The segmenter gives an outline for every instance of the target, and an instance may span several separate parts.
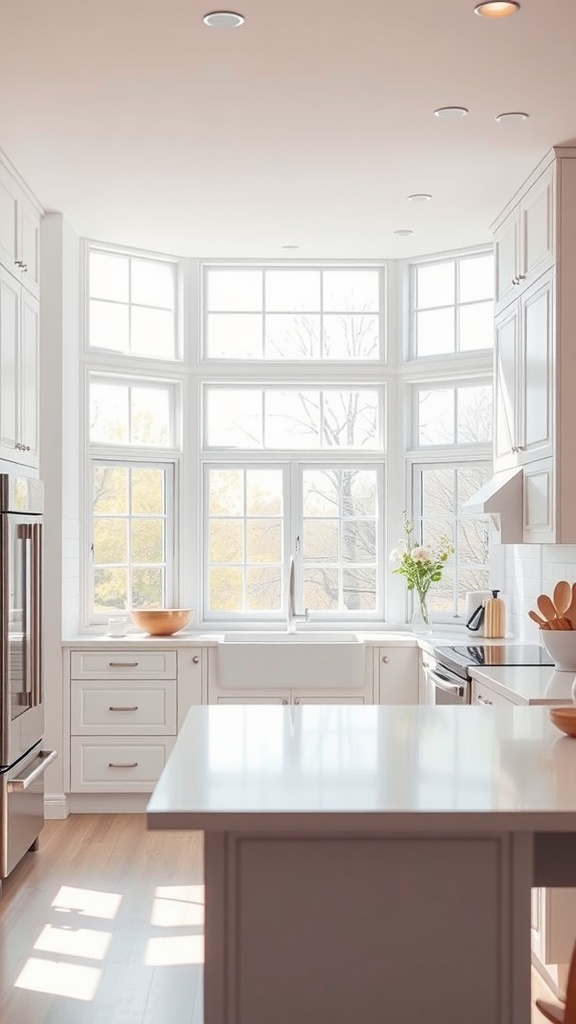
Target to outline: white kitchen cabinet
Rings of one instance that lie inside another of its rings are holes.
[[[419,701],[419,648],[415,645],[376,647],[374,653],[374,675],[378,682],[378,704],[410,704],[417,705]]]
[[[576,147],[556,147],[545,159],[498,219],[495,229],[496,273],[494,462],[496,471],[520,468],[523,478],[524,512],[517,522],[516,535],[508,534],[511,543],[576,543],[576,461],[572,456],[576,417],[572,383],[576,378],[576,349],[573,340],[576,329],[576,242]]]
[[[289,705],[320,704],[360,704],[373,703],[366,700],[364,695],[352,695],[347,690],[340,693],[334,692],[327,694],[324,690],[315,693],[308,690],[283,691],[279,692],[265,691],[259,689],[250,691],[242,690],[233,694],[229,691],[226,695],[213,693],[211,703],[222,704],[272,704]]]
[[[89,647],[65,652],[65,675],[67,682],[67,709],[70,728],[69,769],[69,789],[71,793],[143,793],[152,791],[190,706],[202,702],[205,691],[206,650],[198,648],[167,649],[150,645],[138,647],[132,642],[106,647]]]
[[[495,302],[497,311],[507,305],[524,286],[529,286],[547,269],[553,265],[555,258],[555,180],[554,167],[549,165],[531,181],[530,186],[521,196],[515,206],[497,225],[494,234],[495,276]]]
[[[39,293],[39,267],[40,209],[35,206],[8,169],[0,163],[0,264],[38,299]]]
[[[553,454],[553,437],[552,428],[554,393],[554,272],[549,270],[497,317],[495,325],[495,398],[496,416],[494,461],[496,471],[542,459]]]
[[[39,338],[39,309],[38,300],[24,289],[4,268],[0,267],[0,458],[38,469],[39,459],[38,438]]]
[[[537,960],[539,969],[555,990],[561,989],[565,983],[567,966],[570,960],[576,937],[576,889],[568,888],[533,888],[532,893],[532,954]],[[472,704],[487,707],[501,705],[511,705],[525,703],[546,703],[541,697],[534,701],[527,697],[515,693],[508,697],[490,686],[489,682],[478,680],[472,677]],[[558,703],[557,697],[550,703]]]

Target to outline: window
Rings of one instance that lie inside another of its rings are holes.
[[[157,464],[145,465],[93,460],[91,474],[92,540],[92,559],[90,589],[92,596],[92,616],[97,619],[132,607],[162,608],[170,598],[172,577],[168,560],[172,555],[173,475],[171,466]]]
[[[414,465],[413,471],[414,517],[415,532],[422,540],[423,545],[436,545],[441,537],[448,537],[454,547],[454,553],[444,570],[442,581],[433,585],[429,592],[429,604],[432,611],[456,616],[463,615],[466,591],[487,590],[489,579],[489,530],[488,517],[467,514],[462,505],[490,478],[491,465],[454,463],[441,465]]]
[[[455,259],[422,263],[412,266],[411,273],[412,317],[412,353],[417,358],[467,352],[491,348],[493,343],[493,258],[491,254],[469,255]]]
[[[376,467],[310,466],[287,463],[267,466],[206,466],[206,567],[207,617],[228,618],[243,615],[285,616],[287,553],[295,554],[298,595],[302,595],[303,606],[312,611],[344,615],[374,615],[381,601],[381,571],[380,528],[382,504],[382,474]]]
[[[91,374],[89,388],[89,439],[92,444],[99,445],[138,446],[149,448],[168,448],[175,447],[176,386],[171,383],[160,382],[152,379],[144,380],[134,380],[117,377]]]
[[[421,447],[481,444],[490,444],[492,439],[492,411],[493,387],[491,383],[467,383],[457,384],[447,383],[414,388],[415,399],[416,445]]]
[[[381,356],[381,270],[374,268],[345,268],[323,269],[311,267],[254,268],[250,267],[206,267],[205,273],[204,303],[205,307],[205,354],[211,359],[250,360],[375,360]]]
[[[90,349],[111,351],[139,357],[172,360],[176,358],[176,262],[90,248],[88,262],[88,339]]]
[[[354,389],[294,387],[258,388],[248,386],[241,388],[210,386],[206,388],[206,448],[282,449],[322,449],[339,448],[362,449],[382,449],[383,394],[381,389],[365,388]]]

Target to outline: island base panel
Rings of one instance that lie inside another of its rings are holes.
[[[382,1024],[382,1020],[464,1020],[469,1024],[528,1024],[530,1017],[530,891],[532,866],[530,837],[505,835],[437,837],[388,835],[366,836],[241,834],[231,832],[205,835],[206,925],[205,1024],[349,1024],[353,1019],[366,1024]]]

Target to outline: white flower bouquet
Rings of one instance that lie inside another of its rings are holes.
[[[392,550],[390,554],[390,560],[394,563],[400,563],[393,571],[404,576],[407,582],[407,589],[416,591],[420,608],[425,620],[428,621],[428,614],[426,606],[426,599],[430,586],[435,582],[439,582],[442,578],[444,566],[454,549],[448,538],[441,538],[436,547],[425,547],[414,542],[413,535],[413,526],[404,513],[404,522],[405,540],[401,541],[399,547]]]

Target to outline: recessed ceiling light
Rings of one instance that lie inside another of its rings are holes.
[[[488,0],[477,5],[474,9],[474,13],[480,16],[490,18],[500,18],[509,16],[518,12],[520,8],[520,4],[514,0]]]
[[[396,236],[406,237],[414,234],[414,231],[411,229],[398,229],[393,232]]]
[[[460,106],[449,106],[436,109],[434,112],[435,116],[442,119],[456,119],[464,117],[469,113],[468,109]]]
[[[422,203],[432,200],[432,194],[420,193],[416,194],[412,194],[407,197],[408,201],[417,203],[422,202]]]
[[[244,17],[238,13],[226,11],[215,11],[207,14],[203,17],[203,21],[208,27],[229,29],[239,27],[244,23]]]
[[[525,112],[515,111],[510,112],[505,112],[500,114],[495,117],[495,120],[500,123],[511,123],[524,121],[529,118],[529,114]]]

